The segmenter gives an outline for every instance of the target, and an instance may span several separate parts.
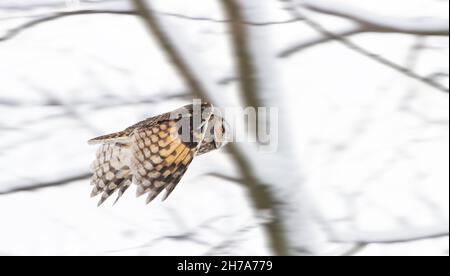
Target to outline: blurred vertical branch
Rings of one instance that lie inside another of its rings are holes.
[[[259,102],[258,95],[258,84],[256,80],[257,75],[254,62],[251,55],[249,43],[247,40],[248,35],[247,34],[245,24],[244,25],[245,19],[242,14],[237,3],[232,0],[221,0],[222,5],[230,23],[228,24],[231,35],[234,53],[236,58],[236,70],[240,79],[241,94],[247,105],[257,108],[259,106],[264,106]]]
[[[157,18],[153,15],[151,6],[143,0],[131,0],[135,6],[138,13],[146,23],[147,28],[156,39],[159,44],[166,54],[166,55],[173,64],[175,68],[191,91],[192,94],[197,97],[206,100],[210,100],[205,90],[195,76],[191,73],[188,65],[167,36],[159,25]]]
[[[254,174],[252,167],[240,149],[231,143],[228,148],[236,164],[240,170],[249,193],[255,207],[260,210],[272,210],[275,218],[266,224],[268,234],[273,251],[279,255],[288,255],[289,253],[287,245],[283,236],[284,232],[281,228],[281,226],[275,205],[275,200],[270,192],[264,184],[260,182]],[[209,94],[207,90],[196,77],[182,55],[178,51],[176,47],[171,40],[163,30],[156,17],[151,11],[152,9],[149,3],[144,0],[132,0],[136,9],[146,24],[147,28],[156,39],[167,56],[174,65],[186,84],[190,89],[193,95],[202,99],[211,101]],[[252,85],[249,86],[245,85],[246,89],[255,90]],[[250,65],[245,63],[244,67],[248,69]],[[256,105],[253,98],[248,100]]]
[[[258,97],[259,87],[258,88],[256,66],[251,53],[251,46],[249,45],[247,29],[245,22],[246,20],[243,15],[237,2],[233,0],[221,0],[221,3],[228,18],[229,24],[228,24],[231,35],[232,46],[235,57],[235,67],[240,80],[240,84],[241,94],[247,106],[256,108],[263,105]],[[286,239],[283,234],[282,224],[279,221],[280,215],[275,207],[274,199],[271,198],[269,190],[263,185],[258,185],[256,179],[248,183],[248,187],[255,202],[258,209],[271,209],[274,215],[274,221],[267,225],[270,235],[273,249],[280,255],[287,255],[289,252]],[[247,162],[240,162],[240,167],[246,171],[250,171],[251,169]],[[232,147],[233,156],[236,149]],[[257,127],[259,122],[255,121]]]
[[[258,22],[266,19],[266,14],[269,8],[268,3],[263,1],[249,0],[244,2],[233,0],[222,0],[221,3],[228,18],[232,45],[235,56],[235,66],[240,82],[241,94],[247,106],[277,107],[279,112],[278,127],[278,138],[279,146],[275,152],[265,152],[259,149],[250,153],[251,164],[258,177],[265,179],[262,186],[266,186],[276,201],[271,210],[275,220],[277,228],[271,229],[279,235],[279,242],[283,244],[286,252],[290,254],[306,254],[317,253],[320,249],[319,232],[310,214],[310,202],[296,160],[295,156],[292,152],[292,142],[289,133],[289,122],[293,118],[288,114],[276,68],[276,58],[271,45],[271,36],[270,31],[245,24],[245,22]],[[258,134],[268,122],[268,118],[261,118],[256,122]],[[268,169],[275,164],[276,168]]]

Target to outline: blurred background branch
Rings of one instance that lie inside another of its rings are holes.
[[[45,15],[41,17],[36,19],[32,19],[25,23],[11,29],[4,35],[0,37],[0,42],[9,40],[13,38],[22,32],[31,28],[39,25],[43,23],[49,22],[63,18],[74,16],[83,15],[107,14],[122,15],[133,15],[137,14],[133,11],[128,11],[106,10],[78,10],[76,11],[59,12],[48,15]]]
[[[449,228],[448,222],[441,225],[430,227],[424,227],[410,228],[402,230],[398,230],[382,232],[368,231],[358,231],[342,233],[333,233],[331,237],[331,241],[338,243],[353,243],[360,244],[383,243],[401,243],[429,239],[439,238],[449,236]]]
[[[399,33],[416,35],[435,36],[449,36],[449,20],[438,18],[402,18],[385,16],[378,14],[340,2],[325,0],[294,0],[301,6],[309,10],[320,13],[344,18],[352,21],[360,26],[360,28],[367,32],[376,32]]]
[[[316,21],[298,9],[296,5],[297,1],[293,1],[289,9],[292,14],[297,17],[302,19],[305,23],[318,32],[327,37],[337,41],[343,44],[352,50],[372,59],[377,62],[397,71],[411,78],[428,85],[440,91],[445,93],[449,93],[449,88],[429,78],[421,76],[412,71],[407,68],[401,66],[379,55],[373,53],[347,39],[343,36],[334,33],[328,30]],[[282,57],[286,57],[292,54],[300,48],[297,45],[292,52],[293,49],[289,49],[282,52],[279,56]],[[358,33],[353,31],[349,32],[343,34],[345,35],[352,34]]]
[[[346,37],[363,33],[396,33],[431,36],[449,36],[449,22],[447,19],[435,18],[404,18],[390,17],[377,14],[343,3],[334,1],[321,1],[297,0],[295,4],[307,10],[322,14],[334,16],[349,20],[347,26],[341,29],[329,31],[338,37]],[[320,32],[317,36],[305,41],[304,39],[297,43],[293,43],[279,54],[280,57],[287,57],[307,48],[318,44],[335,40],[334,36],[325,35]]]

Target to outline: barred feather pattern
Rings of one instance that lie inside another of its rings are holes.
[[[132,173],[129,165],[130,161],[130,144],[106,143],[101,146],[97,152],[96,159],[91,166],[91,170],[94,174],[91,178],[91,183],[94,187],[90,196],[95,198],[98,194],[102,194],[101,198],[98,204],[99,206],[117,190],[119,191],[116,202],[130,186],[132,182]]]
[[[172,117],[170,112],[147,119],[128,128],[123,131],[98,137],[89,141],[90,144],[101,144],[92,167],[93,176],[90,181],[93,186],[91,197],[101,194],[99,206],[107,200],[114,192],[118,191],[117,201],[133,183],[137,185],[137,196],[147,195],[146,203],[149,203],[165,190],[164,200],[170,195],[182,178],[195,156],[217,149],[215,140],[207,143],[188,141],[183,141],[178,124],[183,117]],[[200,137],[205,137],[204,132],[208,130],[190,126],[191,136]],[[187,107],[192,118],[192,105]]]
[[[132,146],[133,157],[131,166],[134,173],[133,182],[137,184],[137,196],[149,193],[146,202],[149,203],[165,189],[166,193],[165,198],[171,193],[180,180],[189,165],[193,159],[195,154],[195,148],[190,147],[181,140],[177,133],[177,129],[175,121],[168,121],[160,124],[150,129],[140,129],[136,130],[133,136],[133,148]]]

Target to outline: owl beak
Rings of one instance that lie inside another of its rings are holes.
[[[197,130],[201,130],[207,123],[207,121],[206,121],[202,123],[201,124],[197,129]]]

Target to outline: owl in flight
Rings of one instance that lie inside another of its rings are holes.
[[[91,168],[93,175],[91,179],[91,185],[93,185],[92,198],[102,193],[99,206],[116,191],[118,191],[116,202],[133,183],[137,185],[137,196],[147,194],[147,205],[164,190],[166,190],[163,200],[167,198],[181,179],[194,157],[217,149],[223,146],[225,134],[225,124],[223,119],[214,108],[212,104],[202,102],[194,103],[173,111],[144,120],[122,131],[99,137],[89,140],[89,144],[100,145]]]

